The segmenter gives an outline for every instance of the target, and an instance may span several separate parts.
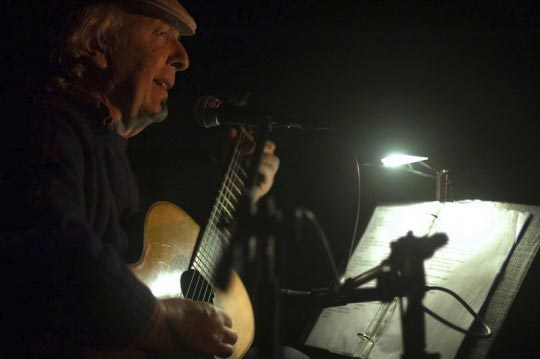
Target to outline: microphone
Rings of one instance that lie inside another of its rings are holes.
[[[200,126],[207,128],[224,125],[265,126],[270,120],[275,128],[283,128],[287,129],[291,128],[317,130],[327,130],[332,126],[315,126],[309,125],[305,126],[289,118],[284,118],[278,115],[277,117],[272,113],[266,109],[242,106],[226,103],[213,96],[201,96],[196,102],[193,110],[193,114],[196,121]]]

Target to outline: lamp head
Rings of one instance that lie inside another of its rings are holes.
[[[403,154],[391,154],[381,159],[382,164],[386,167],[398,167],[400,166],[424,161],[428,159],[428,157],[415,156],[411,155]]]

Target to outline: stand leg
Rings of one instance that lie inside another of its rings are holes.
[[[256,326],[258,330],[258,342],[257,346],[259,349],[260,357],[264,359],[279,359],[279,290],[274,273],[274,238],[270,237],[267,241],[260,241],[258,244],[263,255],[259,256],[260,260],[258,267],[259,277],[256,291],[257,295],[256,312]]]
[[[425,322],[424,313],[422,307],[422,298],[420,297],[414,296],[407,299],[407,306],[403,320],[403,334],[404,344],[403,342],[404,350],[403,359],[418,359],[425,358]]]

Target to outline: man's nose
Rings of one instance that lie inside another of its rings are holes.
[[[173,47],[171,56],[169,57],[168,64],[176,69],[176,71],[181,71],[186,70],[189,66],[189,57],[187,51],[179,40],[175,40]]]

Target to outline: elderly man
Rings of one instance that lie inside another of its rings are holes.
[[[51,57],[57,71],[44,90],[36,90],[32,108],[22,108],[16,130],[3,145],[9,147],[2,159],[2,194],[4,205],[14,209],[1,220],[3,273],[10,270],[2,301],[4,329],[9,329],[9,344],[0,350],[20,356],[76,357],[95,349],[134,349],[152,353],[162,357],[179,357],[190,351],[212,356],[229,356],[237,337],[232,320],[225,312],[209,304],[183,299],[158,300],[132,273],[119,255],[129,243],[121,224],[137,210],[138,193],[125,151],[127,139],[137,134],[150,124],[164,120],[167,115],[166,99],[175,82],[175,74],[189,67],[188,55],[181,42],[181,36],[193,35],[196,28],[194,20],[176,0],[80,1],[63,25],[53,24],[55,37]],[[272,143],[267,143],[261,169],[261,180],[254,197],[258,198],[270,190],[279,162]],[[58,1],[61,7],[68,6],[66,2]]]

